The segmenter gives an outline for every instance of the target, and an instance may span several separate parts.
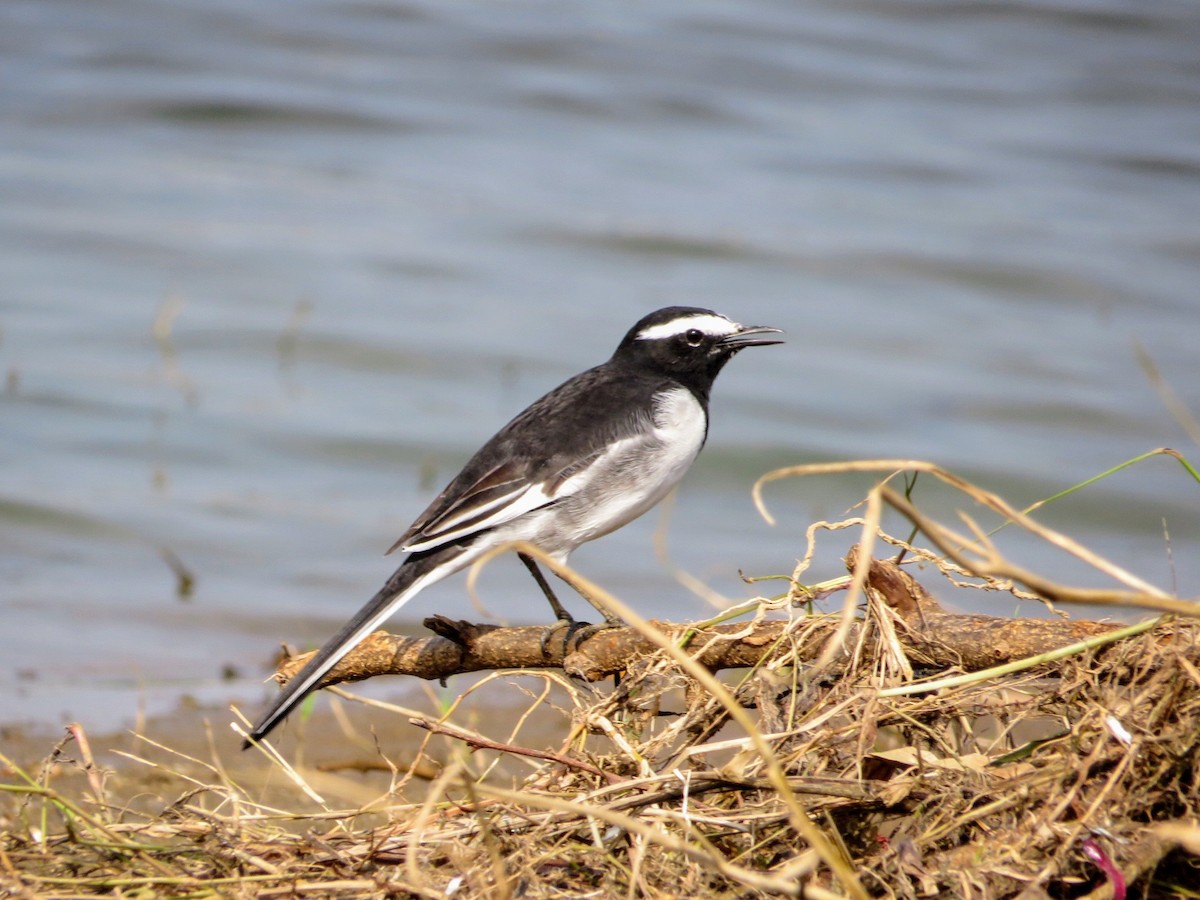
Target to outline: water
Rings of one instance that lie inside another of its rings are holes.
[[[928,457],[1025,504],[1159,445],[1200,455],[1165,409],[1135,358],[1140,345],[1191,409],[1200,410],[1195,344],[1200,314],[1200,13],[1192,3],[699,3],[400,3],[12,0],[0,6],[0,363],[8,387],[0,394],[0,722],[86,719],[107,726],[174,705],[181,695],[254,706],[271,647],[319,642],[383,582],[394,563],[380,555],[479,443],[531,399],[607,355],[633,320],[661,304],[697,304],[788,331],[788,345],[743,354],[717,383],[709,446],[666,519],[658,513],[575,554],[577,566],[652,615],[696,619],[709,607],[673,580],[676,564],[732,599],[751,595],[735,574],[789,572],[810,520],[839,516],[868,489],[866,476],[777,485],[767,493],[781,524],[764,526],[747,497],[754,477],[781,464],[865,457]],[[1052,509],[1046,519],[1151,581],[1196,596],[1200,487],[1161,458],[1127,471]],[[456,577],[420,596],[393,625],[412,630],[429,613],[539,622],[546,613],[517,563],[504,559],[485,575],[479,612]],[[1022,563],[1090,583],[1104,582],[1030,542],[1014,543]],[[812,580],[832,576],[850,536],[825,537]],[[164,547],[196,576],[192,596],[180,600]],[[1035,614],[1013,601],[951,595],[974,609]],[[940,513],[961,505],[925,483],[927,501]],[[669,565],[653,549],[656,528],[667,534]]]

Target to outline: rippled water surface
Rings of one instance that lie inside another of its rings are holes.
[[[754,477],[778,465],[860,457],[931,458],[1024,505],[1160,445],[1199,456],[1137,360],[1140,346],[1183,402],[1200,411],[1200,9],[1190,2],[589,3],[420,3],[10,0],[0,6],[0,583],[0,722],[88,716],[110,725],[184,695],[256,705],[272,647],[320,642],[392,571],[381,553],[478,445],[523,405],[575,372],[603,360],[638,316],[662,304],[693,304],[787,329],[787,345],[741,355],[716,385],[709,445],[666,518],[658,513],[575,554],[580,568],[652,615],[699,618],[710,607],[673,578],[677,565],[730,599],[753,594],[736,576],[790,571],[811,520],[840,517],[870,486],[865,476],[777,484],[767,492],[780,524],[767,528],[748,499]],[[1158,457],[1052,507],[1046,519],[1150,581],[1197,595],[1200,489],[1176,463]],[[481,600],[493,618],[532,623],[546,615],[517,563],[502,559],[483,576]],[[421,595],[394,624],[409,629],[433,611],[478,618],[459,576]],[[1091,584],[1104,582],[1030,542],[1013,542],[1021,562]],[[850,536],[825,537],[810,580],[832,577]],[[917,492],[939,513],[962,504],[925,482]],[[184,600],[168,560],[179,559],[196,581]]]

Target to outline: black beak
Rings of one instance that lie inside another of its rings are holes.
[[[755,335],[772,334],[782,334],[782,329],[765,326],[743,326],[736,332],[721,339],[720,344],[725,347],[736,350],[752,346],[765,346],[785,343],[781,340],[756,338]]]

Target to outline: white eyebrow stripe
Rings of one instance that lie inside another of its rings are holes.
[[[726,318],[715,314],[697,314],[682,317],[644,329],[636,335],[636,340],[654,340],[668,338],[685,332],[694,328],[714,337],[721,337],[733,334],[740,330],[740,326]]]

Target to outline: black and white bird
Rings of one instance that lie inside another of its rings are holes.
[[[747,347],[782,343],[761,335],[780,333],[778,328],[740,325],[708,309],[670,306],[645,316],[626,334],[609,361],[577,375],[532,404],[489,440],[392,547],[410,554],[376,595],[295,675],[249,733],[247,745],[266,736],[346,654],[424,588],[464,568],[498,546],[515,541],[527,541],[561,563],[581,544],[609,533],[647,512],[678,484],[704,445],[707,436],[709,395],[717,374],[736,353]],[[556,599],[531,557],[521,555],[561,622],[574,622]],[[609,623],[611,615],[594,603]]]

